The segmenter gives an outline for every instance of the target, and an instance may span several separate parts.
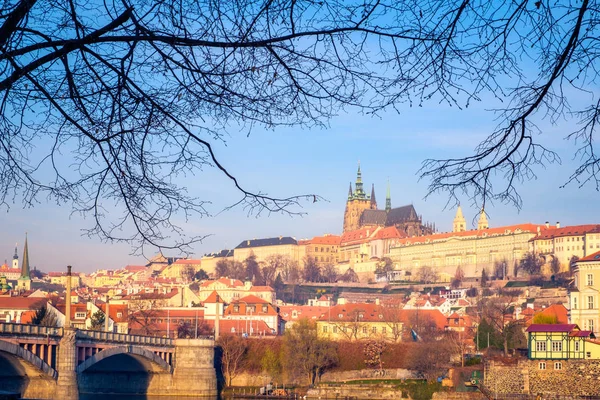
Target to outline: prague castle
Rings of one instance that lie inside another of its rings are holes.
[[[364,228],[388,227],[394,226],[408,237],[427,235],[432,234],[435,230],[434,226],[429,224],[423,225],[421,216],[418,215],[413,205],[407,205],[395,208],[391,207],[391,198],[389,184],[388,185],[385,206],[385,210],[378,210],[374,185],[372,185],[370,196],[365,193],[363,186],[361,170],[359,163],[354,191],[350,182],[350,186],[344,216],[343,231],[344,233]]]

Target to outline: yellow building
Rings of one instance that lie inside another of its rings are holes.
[[[233,252],[233,260],[242,262],[253,254],[256,258],[257,263],[263,262],[268,256],[275,255],[280,255],[289,257],[292,260],[298,262],[299,260],[299,251],[298,244],[295,238],[289,237],[281,237],[259,239],[245,240],[236,247]]]
[[[583,359],[600,359],[600,345],[590,340],[596,338],[592,331],[583,331],[575,324],[534,324],[529,326],[527,330],[528,336],[528,359],[554,360]],[[540,369],[545,369],[545,365]],[[556,367],[553,369],[561,369]]]
[[[51,272],[48,274],[48,278],[52,284],[56,284],[61,285],[66,287],[67,279],[67,274],[62,272]],[[72,273],[71,280],[71,288],[77,288],[81,286],[81,280],[80,275],[76,273]]]
[[[531,251],[546,258],[547,265],[553,256],[560,261],[561,271],[568,271],[571,258],[575,256],[582,258],[596,252],[600,251],[600,225],[595,224],[561,227],[558,222],[555,229],[549,229],[550,225],[546,223],[547,229],[541,234],[531,239]]]
[[[336,265],[339,260],[339,252],[341,237],[336,235],[327,234],[323,236],[313,238],[309,240],[302,241],[301,245],[305,246],[305,255],[314,259],[318,266],[323,266],[331,264]]]
[[[233,254],[234,254],[233,250],[222,250],[217,253],[212,253],[204,255],[201,259],[201,267],[209,276],[213,276],[215,274],[216,268],[217,263],[222,260],[228,261],[233,259]]]
[[[384,307],[377,304],[362,303],[364,304],[341,304],[328,308],[326,312],[317,320],[317,330],[319,337],[326,338],[330,340],[346,340],[350,341],[368,339],[379,339],[396,342],[401,340],[402,336],[403,324],[398,318],[392,317],[390,311]]]
[[[453,277],[458,267],[462,269],[466,277],[480,277],[484,267],[490,275],[494,270],[496,261],[504,264],[506,275],[512,274],[514,264],[520,261],[529,250],[529,240],[549,229],[544,225],[524,224],[492,228],[488,227],[484,211],[480,217],[477,230],[465,230],[466,224],[460,207],[454,222],[454,231],[424,236],[403,238],[398,240],[398,244],[390,249],[389,256],[393,261],[396,269],[407,272],[414,277],[421,266],[428,266],[433,268],[441,275]]]
[[[575,263],[574,272],[574,288],[570,290],[569,294],[570,298],[570,322],[583,327],[583,329],[595,332],[599,331],[600,313],[600,299],[599,295],[600,285],[600,251],[581,259]]]

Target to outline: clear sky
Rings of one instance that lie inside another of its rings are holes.
[[[435,222],[440,231],[450,230],[455,209],[445,209],[447,199],[442,193],[424,200],[428,181],[418,181],[416,173],[424,159],[468,155],[474,148],[496,125],[493,113],[484,110],[490,105],[479,103],[465,110],[430,103],[421,108],[402,108],[400,113],[388,113],[378,117],[364,116],[350,112],[334,117],[327,129],[286,128],[269,131],[257,129],[247,138],[245,132],[231,132],[226,146],[216,145],[222,162],[251,190],[266,192],[275,196],[316,193],[328,201],[303,203],[305,215],[301,217],[278,215],[247,216],[244,210],[238,209],[207,218],[192,218],[184,227],[188,235],[212,235],[194,247],[194,256],[236,246],[244,239],[284,236],[307,238],[327,233],[340,234],[349,181],[355,181],[357,163],[360,159],[365,187],[369,193],[373,182],[380,208],[384,208],[387,177],[391,183],[392,203],[394,207],[412,203],[424,221]],[[0,262],[11,259],[17,241],[21,258],[25,232],[29,232],[29,250],[31,265],[45,271],[63,270],[67,264],[73,265],[75,271],[89,272],[99,268],[115,269],[130,264],[146,263],[145,258],[131,255],[131,248],[125,244],[102,243],[96,238],[81,237],[81,228],[90,227],[92,222],[71,214],[70,209],[42,202],[34,208],[24,209],[17,201],[8,212],[2,208],[0,220]],[[600,222],[597,216],[598,192],[591,186],[580,189],[575,185],[560,188],[575,168],[573,157],[575,146],[563,139],[574,128],[573,121],[561,120],[556,126],[540,121],[543,131],[542,142],[562,156],[563,164],[537,169],[538,179],[518,185],[524,204],[520,213],[512,205],[494,204],[487,207],[490,226],[529,222],[537,223],[561,221],[562,226]],[[192,193],[212,201],[209,210],[214,214],[239,199],[229,183],[214,170],[207,170],[181,182]],[[465,217],[471,222],[477,212],[467,199],[462,199]]]

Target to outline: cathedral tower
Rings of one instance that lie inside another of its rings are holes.
[[[350,189],[344,215],[343,232],[359,229],[360,225],[360,217],[363,211],[364,210],[369,209],[376,210],[377,206],[374,194],[374,184],[372,188],[372,195],[370,196],[366,195],[363,186],[361,168],[360,170],[360,162],[358,165],[357,176],[354,191],[352,191],[352,186],[350,183]]]
[[[388,178],[387,186],[386,199],[385,207],[385,211],[388,212],[392,209],[391,204],[390,184],[390,183]]]
[[[19,267],[19,258],[17,252],[17,244],[15,244],[15,252],[13,257],[12,266],[13,269],[18,269]]]
[[[460,204],[457,209],[456,215],[453,222],[453,232],[459,232],[466,231],[466,221],[463,215],[462,210]]]

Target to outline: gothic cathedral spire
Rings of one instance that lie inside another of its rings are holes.
[[[21,275],[17,281],[17,285],[19,290],[31,290],[31,283],[29,262],[27,234],[26,236],[23,253],[22,264]]]
[[[360,166],[360,162],[359,160],[358,165],[357,176],[355,186],[355,196],[360,199],[364,199],[366,198],[365,193],[363,188],[362,177]]]
[[[352,199],[353,194],[351,181],[350,183],[348,195],[349,200],[351,197]]]
[[[386,199],[385,208],[386,212],[389,212],[391,209],[391,200],[390,187],[389,178],[387,184]]]
[[[377,204],[375,194],[374,184],[372,184],[371,199],[370,197],[371,203],[371,209],[377,209]]]

